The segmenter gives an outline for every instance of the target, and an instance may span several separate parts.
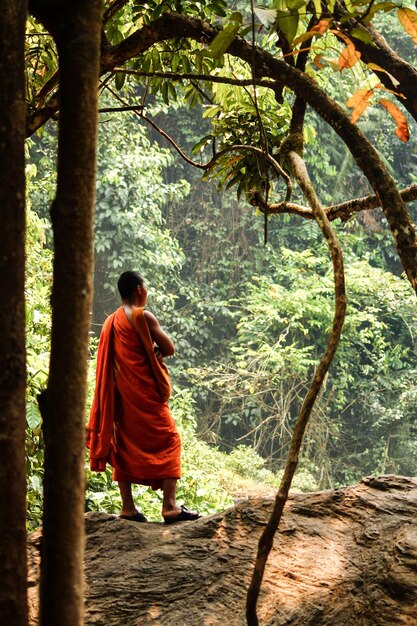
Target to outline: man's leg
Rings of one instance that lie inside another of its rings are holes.
[[[177,479],[171,479],[163,479],[163,496],[162,515],[164,518],[166,524],[168,524],[183,521],[189,521],[199,519],[201,516],[197,511],[190,511],[187,507],[183,506],[179,507],[176,502],[176,495]]]
[[[162,485],[163,493],[162,516],[166,516],[172,514],[178,514],[182,510],[178,506],[176,502],[176,495],[177,479],[173,478],[168,478],[163,480],[163,487]]]
[[[132,495],[131,483],[124,481],[118,481],[118,484],[121,496],[122,502],[122,510],[120,514],[123,515],[131,516],[135,514],[136,510]]]

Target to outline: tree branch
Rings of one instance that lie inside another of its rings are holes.
[[[169,72],[145,71],[115,67],[111,72],[146,77],[153,77],[170,79],[174,81],[185,80],[200,80],[208,82],[220,83],[241,86],[252,86],[254,83],[253,79],[236,79],[220,76],[216,76],[204,74]],[[272,80],[255,79],[255,85],[274,89],[276,82]]]
[[[201,169],[206,170],[208,166],[206,165],[200,164],[194,161],[187,156],[170,135],[169,135],[162,129],[152,120],[143,114],[139,116],[148,123],[169,142],[178,153],[184,161],[185,161],[190,165],[197,168]]]
[[[107,23],[114,15],[126,5],[128,4],[129,0],[113,0],[115,1],[111,4],[109,6],[106,10],[103,15],[103,24]]]
[[[378,196],[372,195],[354,199],[338,204],[325,207],[324,210],[329,220],[341,219],[343,221],[347,221],[354,214],[363,211],[382,207]],[[261,196],[257,196],[257,202],[256,204],[262,213],[265,209],[270,214],[294,214],[307,219],[315,219],[312,210],[309,208],[295,203],[285,202],[267,204]],[[399,192],[403,201],[407,203],[417,200],[417,183],[415,183]]]
[[[246,615],[248,626],[258,626],[257,603],[267,560],[273,544],[274,537],[278,529],[293,477],[297,467],[304,434],[316,400],[319,394],[340,340],[346,312],[346,301],[343,259],[341,248],[336,236],[317,197],[303,160],[297,152],[289,151],[288,156],[295,176],[307,199],[316,220],[326,240],[332,260],[335,286],[335,309],[332,328],[325,351],[315,372],[295,425],[286,464],[271,516],[260,538],[253,574],[247,596]]]
[[[97,112],[101,113],[118,112],[125,112],[129,111],[136,112],[144,109],[142,108],[145,108],[141,105],[131,105],[133,106],[125,105],[127,106],[115,107],[102,108]]]

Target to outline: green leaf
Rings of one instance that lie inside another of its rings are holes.
[[[228,24],[215,38],[211,43],[207,50],[204,51],[204,56],[208,56],[211,58],[217,59],[221,57],[227,50],[235,38],[239,31],[240,27],[239,23],[234,22]]]
[[[194,154],[196,154],[202,151],[206,145],[212,141],[213,140],[213,136],[211,135],[207,135],[194,145],[191,152]]]
[[[176,54],[173,55],[171,64],[172,72],[176,72],[179,66],[180,61],[181,59],[180,55],[176,53]]]
[[[286,7],[292,12],[306,6],[306,2],[303,0],[286,0]]]
[[[365,30],[361,28],[353,28],[350,33],[351,36],[363,42],[368,44],[372,44],[373,42],[371,35]]]
[[[380,11],[386,12],[391,10],[397,6],[394,3],[390,2],[381,2],[383,3],[379,3],[372,5],[372,6],[366,16],[366,17],[363,18],[363,22],[367,23],[371,21],[376,13]]]
[[[277,16],[277,11],[274,9],[267,9],[258,7],[254,7],[254,12],[257,17],[262,24],[267,28],[272,25],[275,21]]]
[[[169,105],[169,99],[168,86],[168,82],[163,82],[160,89],[161,95],[165,104]]]
[[[123,73],[117,73],[115,77],[115,86],[117,90],[121,90],[123,88],[125,81],[126,75]]]
[[[28,401],[26,405],[26,419],[28,427],[32,430],[38,429],[42,421],[42,418],[38,406],[34,402]]]
[[[321,0],[313,0],[314,7],[315,9],[315,13],[317,18],[320,18],[322,13]]]
[[[191,66],[188,57],[185,55],[183,55],[181,59],[182,67],[184,72],[187,73],[191,73]]]
[[[174,101],[177,101],[177,93],[174,85],[172,81],[169,81],[168,84],[168,92]]]
[[[279,28],[287,39],[288,43],[291,43],[295,37],[298,29],[299,17],[298,13],[294,14],[290,14],[289,12],[279,12],[277,15],[277,24]]]

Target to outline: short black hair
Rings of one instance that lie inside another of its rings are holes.
[[[138,272],[134,271],[126,271],[121,274],[118,280],[117,285],[122,300],[128,299],[132,295],[135,290],[137,286],[143,286],[144,280],[142,276]]]

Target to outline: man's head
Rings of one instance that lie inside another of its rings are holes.
[[[128,300],[134,296],[137,291],[137,287],[144,287],[144,280],[142,276],[137,272],[133,271],[126,271],[121,274],[118,280],[117,286],[122,300]]]

